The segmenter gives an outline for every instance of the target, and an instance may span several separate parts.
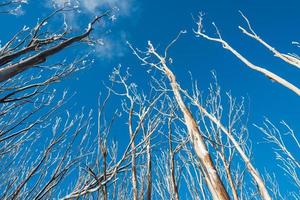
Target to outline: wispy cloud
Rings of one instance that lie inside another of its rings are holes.
[[[89,10],[88,11],[93,13],[94,12],[98,9],[102,7],[107,7],[112,8],[118,10],[118,14],[123,15],[129,15],[133,4],[133,0],[94,0],[81,0],[81,2],[85,9]]]
[[[26,12],[23,9],[24,4],[28,4],[28,0],[17,0],[13,1],[7,1],[2,3],[1,1],[0,5],[1,3],[0,13],[5,14],[3,13],[19,16],[23,15]]]
[[[57,7],[61,7],[67,4],[68,5],[79,7],[84,12],[94,13],[98,10],[104,8],[109,8],[114,10],[119,15],[130,15],[131,11],[133,7],[133,1],[135,0],[52,0],[53,6]]]
[[[97,47],[95,49],[95,53],[98,58],[103,59],[111,59],[116,57],[120,57],[124,56],[124,55],[127,50],[126,46],[127,36],[126,32],[122,31],[121,32],[121,33],[116,34],[107,36],[107,37],[102,38],[103,45],[97,45]]]
[[[136,13],[137,7],[133,3],[137,0],[52,0],[52,4],[55,8],[59,8],[65,5],[72,6],[81,11],[81,14],[85,14],[91,16],[97,15],[105,10],[109,9],[112,11],[111,14],[110,21],[115,22],[120,20],[124,17],[126,18],[132,16],[135,11]],[[129,38],[125,37],[129,35],[125,31],[121,31],[120,32],[120,27],[116,27],[119,31],[108,31],[105,33],[98,33],[96,30],[93,35],[96,38],[100,39],[102,44],[95,45],[94,49],[96,56],[102,59],[111,59],[117,57],[123,56],[127,50],[125,41]],[[65,13],[65,18],[68,24],[76,29],[81,27],[78,24],[79,20],[78,15],[71,12]],[[107,23],[103,20],[100,25],[108,29],[113,29],[114,23]]]

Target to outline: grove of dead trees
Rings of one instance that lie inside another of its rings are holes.
[[[93,97],[98,103],[98,109],[93,111],[83,108],[75,111],[71,109],[72,91],[56,91],[56,84],[80,70],[86,70],[87,65],[93,66],[88,55],[81,55],[71,60],[63,60],[51,63],[51,59],[67,49],[77,48],[74,44],[87,46],[98,43],[92,31],[106,27],[99,26],[99,21],[107,21],[111,16],[111,11],[104,11],[90,20],[83,32],[77,33],[63,20],[55,31],[47,27],[60,16],[76,11],[76,7],[65,4],[37,22],[33,28],[25,26],[0,47],[0,172],[0,199],[7,199],[148,199],[199,199],[228,200],[261,199],[265,200],[278,199],[300,199],[300,161],[297,152],[300,148],[299,137],[284,120],[278,126],[266,118],[263,123],[255,122],[257,131],[263,133],[267,148],[273,148],[275,158],[280,169],[295,186],[289,193],[281,194],[281,183],[277,182],[276,175],[269,173],[267,168],[262,172],[253,161],[255,155],[252,151],[255,146],[248,135],[254,134],[248,130],[247,111],[243,98],[235,98],[230,92],[222,91],[215,72],[211,73],[212,82],[207,90],[198,88],[197,80],[191,79],[189,88],[183,88],[172,68],[176,66],[168,52],[179,40],[190,32],[196,37],[221,44],[224,49],[228,50],[248,67],[262,74],[296,94],[296,99],[300,93],[298,86],[249,60],[229,44],[221,35],[217,26],[213,24],[218,37],[213,37],[204,31],[204,19],[201,13],[195,24],[196,28],[190,31],[182,31],[163,49],[156,48],[150,40],[145,49],[135,47],[134,43],[128,42],[129,49],[141,65],[136,67],[143,69],[145,73],[144,81],[149,84],[139,86],[134,68],[114,67],[108,80],[105,80],[99,96]],[[300,60],[297,55],[281,53],[257,35],[247,17],[241,12],[248,28],[239,27],[243,34],[255,40],[280,59],[294,67],[300,68]],[[17,0],[0,3],[0,14],[18,14],[21,5],[28,1]],[[122,135],[122,140],[111,136]]]

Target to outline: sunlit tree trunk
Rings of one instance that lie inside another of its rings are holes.
[[[229,200],[229,196],[219,175],[209,153],[201,133],[195,120],[190,111],[185,104],[180,93],[180,89],[175,76],[171,70],[166,66],[165,58],[159,55],[155,50],[151,43],[149,41],[149,53],[153,54],[159,59],[160,63],[159,67],[168,78],[169,79],[171,88],[177,103],[184,117],[186,127],[195,151],[200,161],[202,166],[205,179],[208,187],[214,200]]]

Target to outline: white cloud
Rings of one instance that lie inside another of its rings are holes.
[[[109,9],[113,12],[110,13],[110,21],[113,22],[125,16],[130,16],[137,10],[133,3],[137,0],[52,0],[52,5],[56,8],[62,7],[65,5],[72,6],[78,8],[81,12],[81,14],[86,14],[90,16],[94,16],[104,11]],[[98,33],[95,31],[93,36],[99,38],[103,41],[103,45],[95,45],[95,53],[99,58],[110,59],[117,57],[123,56],[126,50],[126,34],[128,34],[123,31],[117,32],[106,32],[103,37],[103,33]],[[78,24],[78,20],[80,20],[77,15],[71,12],[67,12],[65,15],[65,19],[68,25],[72,26],[73,29],[82,28]],[[112,23],[106,23],[105,21],[101,21],[101,25],[109,29]]]
[[[111,8],[116,9],[120,12],[121,15],[124,14],[128,15],[129,13],[130,8],[132,5],[132,0],[81,0],[82,5],[89,11],[91,12],[95,12],[98,9],[102,7],[107,7]]]
[[[79,3],[79,1],[75,0],[52,0],[52,3],[54,7],[59,8],[64,6],[65,5],[78,5]]]
[[[61,7],[67,4],[67,5],[76,6],[80,6],[84,13],[86,11],[90,13],[94,13],[103,8],[109,8],[111,9],[119,15],[129,15],[133,5],[133,0],[52,0],[53,6],[57,8],[57,7]]]
[[[102,41],[102,45],[97,45],[95,48],[95,52],[96,56],[102,59],[110,59],[123,56],[127,49],[126,46],[127,37],[125,32],[121,31],[121,33],[119,34],[117,34],[112,37],[112,35],[108,36],[109,37],[102,38],[101,43]]]

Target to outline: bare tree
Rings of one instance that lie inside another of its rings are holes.
[[[99,152],[97,157],[102,157],[102,168],[96,174],[94,169],[88,168],[90,175],[81,175],[81,180],[72,192],[67,195],[65,199],[77,198],[92,195],[105,199],[113,198],[128,199],[149,199],[153,198],[168,199],[179,199],[183,198],[192,199],[263,199],[282,198],[279,187],[274,177],[267,172],[262,173],[257,170],[251,160],[251,142],[248,137],[248,128],[242,119],[245,113],[243,101],[239,104],[235,98],[229,93],[225,93],[229,103],[225,107],[221,102],[221,93],[218,84],[210,85],[208,97],[204,100],[196,83],[191,84],[192,91],[184,90],[180,85],[170,67],[168,50],[184,32],[183,30],[165,49],[164,54],[160,54],[150,41],[145,52],[130,46],[133,53],[143,64],[161,73],[162,77],[158,75],[149,75],[151,78],[149,90],[153,92],[150,96],[138,92],[136,83],[129,83],[130,75],[127,71],[123,76],[119,68],[115,69],[111,78],[113,85],[108,87],[109,95],[113,94],[122,100],[122,111],[126,116],[129,141],[119,160],[114,157],[112,164],[108,164],[106,139],[108,134],[104,136],[98,136]],[[276,158],[281,161],[281,167],[288,174],[298,188],[298,160],[290,151],[277,128],[268,121],[264,127],[258,127],[267,137],[267,141],[280,147],[276,154]],[[251,63],[223,40],[217,28],[218,38],[211,38],[203,32],[202,16],[201,15],[197,25],[196,35],[222,44],[224,48],[228,49],[249,67],[264,74],[297,93],[297,87],[273,73]],[[297,57],[290,58],[261,42],[276,55],[290,64],[297,67]],[[298,139],[291,129],[285,124],[294,142],[298,145]],[[251,33],[244,30],[243,31],[260,41],[259,37],[255,34],[246,18]],[[297,199],[297,191],[288,196]],[[99,114],[104,110],[100,109]]]
[[[109,11],[93,18],[82,33],[75,33],[64,20],[55,32],[48,25],[55,17],[77,10],[68,3],[40,21],[32,28],[24,27],[0,48],[0,187],[0,199],[49,199],[53,198],[66,199],[166,199],[201,199],[228,200],[285,198],[280,192],[280,186],[276,180],[276,176],[266,172],[260,173],[252,161],[252,148],[247,127],[246,111],[243,99],[239,102],[230,92],[222,93],[215,73],[213,73],[214,83],[210,84],[206,97],[201,93],[196,80],[191,79],[191,89],[183,89],[172,70],[172,60],[168,53],[171,47],[185,31],[181,31],[162,53],[149,41],[145,52],[128,45],[141,63],[149,67],[144,81],[150,84],[142,88],[138,87],[139,80],[127,70],[123,71],[120,66],[113,69],[109,82],[99,96],[98,103],[97,118],[94,122],[94,112],[84,109],[75,115],[70,102],[71,97],[66,90],[60,95],[55,88],[55,83],[59,82],[73,73],[86,67],[89,60],[88,56],[80,56],[73,59],[51,63],[47,60],[78,43],[95,44],[92,33],[98,21],[103,20],[109,16]],[[274,151],[280,167],[288,176],[296,188],[287,198],[299,199],[299,161],[293,149],[287,145],[287,136],[299,150],[299,139],[292,129],[284,121],[282,124],[286,131],[282,132],[267,118],[262,126],[255,126],[266,135],[266,142],[276,146]],[[216,26],[217,37],[211,37],[203,31],[202,14],[197,23],[196,36],[220,43],[250,68],[263,74],[299,95],[299,88],[288,81],[262,67],[253,64],[225,41]],[[298,55],[281,53],[263,40],[253,30],[248,19],[241,13],[247,24],[248,29],[239,27],[244,34],[254,39],[271,51],[274,55],[290,65],[299,68],[300,64]],[[21,6],[28,2],[23,0],[5,2],[0,4],[0,14],[21,14]],[[115,134],[122,135],[122,141],[113,139]],[[227,104],[222,100],[227,98]]]
[[[295,198],[295,199],[299,198],[299,194],[300,188],[300,162],[298,158],[296,153],[300,148],[299,138],[296,134],[291,128],[285,121],[281,121],[282,128],[279,128],[275,125],[270,120],[266,118],[262,126],[255,125],[265,136],[265,141],[270,144],[272,144],[276,160],[278,160],[278,164],[280,168],[290,179],[295,188],[295,192],[291,192],[290,196]],[[274,181],[276,185],[276,181]]]
[[[158,54],[153,46],[149,40],[148,45],[148,49],[147,53],[157,59],[159,63],[146,61],[148,57],[141,57],[136,50],[132,48],[134,53],[143,63],[155,68],[165,74],[168,78],[177,103],[180,109],[184,116],[185,124],[194,147],[194,149],[201,163],[201,164],[206,182],[213,197],[213,199],[230,199],[227,192],[212,160],[211,155],[208,150],[201,132],[197,124],[195,119],[190,111],[184,102],[182,96],[180,92],[180,87],[177,82],[174,74],[169,68],[166,63],[167,58],[167,54],[169,46],[166,48],[164,57]],[[176,41],[180,34],[185,32],[181,32],[175,40],[171,44]]]
[[[56,10],[48,16],[41,20],[32,28],[24,27],[0,48],[0,81],[1,125],[0,123],[1,181],[0,190],[2,199],[41,199],[57,197],[65,194],[72,188],[72,184],[64,186],[66,178],[74,175],[85,162],[92,152],[89,141],[92,116],[91,112],[83,110],[80,114],[71,114],[72,107],[65,108],[66,112],[62,113],[62,108],[68,104],[70,96],[66,91],[60,96],[53,85],[73,73],[86,67],[89,62],[86,54],[71,61],[63,60],[57,63],[47,63],[48,58],[58,54],[63,50],[75,43],[83,42],[90,43],[89,37],[97,22],[109,14],[105,13],[91,21],[84,32],[74,36],[73,32],[63,20],[61,27],[55,31],[48,26],[53,18],[67,12],[73,12],[75,8],[67,6]],[[3,14],[21,14],[17,12],[26,1],[20,0],[3,2],[0,5]],[[80,149],[76,148],[78,143],[82,143]]]
[[[257,127],[263,132],[266,137],[266,142],[277,146],[274,149],[275,157],[279,162],[278,164],[284,171],[292,180],[296,187],[297,192],[293,193],[293,191],[288,198],[293,198],[298,199],[297,194],[299,190],[298,180],[299,168],[299,163],[296,154],[291,152],[289,149],[291,149],[299,147],[298,139],[296,135],[292,129],[288,126],[286,122],[282,121],[281,123],[287,130],[286,134],[281,133],[281,132],[270,120],[266,119],[262,126],[254,125]],[[300,94],[300,89],[289,81],[272,72],[268,70],[263,67],[255,65],[244,56],[235,49],[226,41],[222,37],[216,25],[213,23],[218,37],[212,37],[204,32],[203,21],[203,15],[199,14],[199,19],[197,23],[197,30],[194,31],[197,37],[201,37],[205,39],[219,43],[221,43],[223,48],[227,49],[247,66],[252,69],[265,75],[272,81],[276,82],[284,86],[298,95]],[[237,27],[247,36],[255,40],[262,45],[268,50],[272,52],[274,56],[280,59],[291,66],[299,68],[300,60],[298,54],[286,54],[279,51],[263,39],[255,32],[248,19],[241,11],[240,13],[245,22],[246,22],[247,28],[241,26]],[[272,186],[272,193],[282,198],[278,188],[279,187],[275,180],[272,180],[271,176],[266,173],[266,176]],[[293,42],[293,44],[297,45],[297,42]],[[290,139],[286,138],[290,135]],[[261,187],[261,191],[265,190]]]
[[[263,67],[254,64],[230,45],[230,44],[223,39],[216,25],[213,23],[214,28],[215,26],[216,32],[218,37],[212,37],[208,35],[204,32],[203,21],[203,17],[200,13],[197,25],[197,30],[194,31],[197,37],[201,37],[206,39],[212,41],[222,44],[223,48],[228,50],[240,60],[248,67],[266,76],[272,81],[274,81],[278,83],[292,91],[298,95],[300,95],[300,89],[296,86],[287,80],[272,72]],[[287,54],[281,53],[258,36],[254,31],[248,19],[240,12],[242,16],[246,22],[248,27],[248,30],[240,26],[239,25],[239,29],[246,35],[254,39],[264,46],[269,50],[277,57],[289,64],[298,68],[300,65],[300,61],[299,57],[295,54]]]
[[[98,112],[98,149],[97,160],[101,158],[101,162],[99,161],[93,166],[98,167],[97,171],[91,167],[92,176],[81,175],[82,181],[78,182],[74,190],[62,199],[69,199],[81,197],[100,191],[104,194],[99,197],[111,199],[112,197],[119,198],[115,195],[125,195],[121,198],[129,199],[134,198],[151,198],[151,190],[152,182],[149,176],[151,176],[151,150],[152,146],[150,140],[160,128],[164,120],[161,117],[161,110],[164,109],[164,103],[159,102],[164,93],[153,93],[148,96],[138,92],[136,83],[129,83],[130,75],[128,71],[122,74],[120,67],[114,69],[110,79],[112,84],[107,87],[108,91],[108,95],[104,100]],[[108,135],[113,125],[114,118],[107,124],[104,113],[105,107],[112,94],[121,102],[121,112],[117,115],[123,115],[128,129],[129,140],[124,149],[120,152],[111,151],[107,145]],[[122,188],[128,180],[127,176],[131,176],[130,186],[124,190]],[[143,188],[145,184],[147,186],[146,195]],[[146,175],[146,184],[143,180]],[[108,184],[116,182],[118,184]],[[143,164],[146,159],[146,165]],[[133,194],[131,198],[129,194]],[[125,178],[127,180],[121,180]]]
[[[239,110],[241,111],[242,107],[238,108],[237,114],[231,119],[233,123],[228,125],[227,128],[221,121],[222,119],[220,114],[222,109],[218,109],[218,101],[216,101],[212,108],[217,108],[209,112],[202,104],[199,98],[200,94],[197,88],[194,90],[191,96],[187,91],[182,89],[176,80],[175,76],[168,66],[168,50],[177,40],[184,31],[181,31],[179,35],[166,47],[164,55],[161,56],[149,41],[147,51],[144,52],[134,48],[130,45],[133,52],[142,63],[160,71],[169,79],[171,88],[170,90],[174,93],[175,100],[184,116],[184,123],[187,127],[190,138],[194,146],[194,149],[200,161],[201,171],[203,174],[212,197],[216,199],[229,198],[228,192],[226,191],[224,182],[221,177],[222,172],[217,172],[217,167],[221,167],[226,177],[225,182],[228,184],[234,199],[238,199],[238,185],[234,183],[232,173],[230,167],[233,157],[236,153],[237,157],[243,161],[247,170],[255,182],[259,190],[261,198],[266,199],[272,199],[265,184],[258,170],[254,166],[251,161],[244,138],[234,134],[233,132],[232,126],[240,117]],[[202,116],[203,126],[205,130],[209,130],[206,124],[210,122],[210,126],[216,126],[206,137],[195,117],[198,113]],[[192,109],[187,107],[182,97],[183,96],[187,97],[198,110],[196,114],[192,115]],[[212,156],[215,152],[217,155],[217,159],[221,160],[222,166],[212,162]],[[198,29],[197,34],[205,35],[200,30],[202,30],[202,18],[200,18],[200,22],[198,24]],[[210,151],[205,141],[210,141],[215,151]],[[230,95],[230,102],[234,104],[234,101]],[[226,140],[220,139],[223,138],[222,134],[225,135]],[[204,159],[206,154],[210,159]],[[218,92],[218,88],[216,86],[216,92]],[[214,99],[210,100],[214,102]],[[243,132],[244,127],[241,131]]]
[[[186,90],[181,90],[187,100],[192,99],[189,109],[194,112],[196,122],[200,128],[217,170],[221,177],[224,185],[227,189],[230,198],[243,199],[259,199],[260,196],[256,189],[247,176],[247,166],[231,141],[223,132],[220,126],[210,119],[201,109],[197,110],[198,106],[194,103],[196,100],[202,103],[204,109],[216,119],[227,122],[228,129],[235,138],[244,153],[250,155],[251,153],[251,144],[248,138],[248,133],[246,123],[243,119],[245,112],[243,100],[240,104],[229,92],[225,96],[228,100],[228,104],[221,103],[221,90],[217,83],[210,86],[207,99],[203,97],[196,84],[193,84],[192,96]],[[155,188],[155,192],[159,198],[166,199],[175,199],[179,198],[196,199],[210,199],[210,191],[206,184],[201,163],[195,155],[189,138],[182,126],[185,126],[185,121],[179,114],[176,108],[173,108],[173,114],[168,116],[172,119],[172,129],[169,125],[171,131],[166,138],[168,138],[169,145],[161,147],[163,153],[157,157],[158,166],[154,166],[156,169],[157,176],[161,178],[156,181]],[[160,90],[169,91],[170,96],[172,93],[160,79],[159,84]],[[174,98],[168,105],[178,104]],[[169,148],[169,153],[164,150]],[[180,191],[185,191],[181,195]]]

